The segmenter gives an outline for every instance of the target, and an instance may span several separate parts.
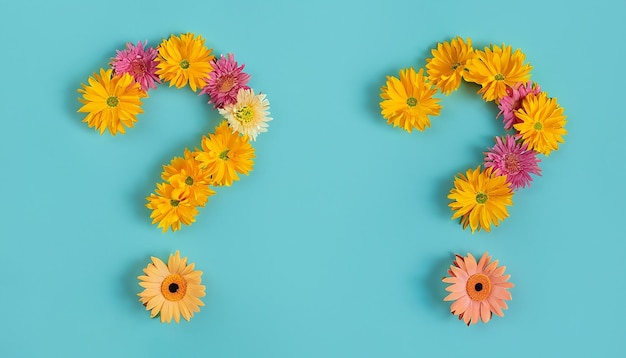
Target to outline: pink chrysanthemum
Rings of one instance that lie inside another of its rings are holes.
[[[541,175],[541,170],[537,163],[541,161],[537,157],[537,152],[533,150],[529,150],[527,143],[520,143],[516,142],[515,137],[508,134],[503,140],[501,137],[496,137],[496,144],[489,151],[485,153],[484,166],[486,168],[492,167],[494,175],[506,175],[506,181],[511,184],[511,189],[516,190],[521,187],[529,186],[532,179],[530,174]]]
[[[112,58],[112,67],[115,73],[119,75],[126,73],[132,75],[136,82],[140,84],[142,90],[146,92],[150,89],[156,89],[156,83],[160,83],[160,79],[156,73],[157,65],[156,59],[157,53],[156,49],[152,47],[145,48],[147,41],[144,43],[138,42],[136,46],[131,43],[127,43],[125,50],[117,50],[116,58]]]
[[[506,95],[500,99],[498,106],[500,110],[497,117],[503,116],[504,128],[507,130],[512,129],[515,124],[523,122],[515,115],[515,111],[520,109],[524,98],[530,93],[537,95],[541,92],[540,86],[529,81],[526,83],[518,83],[512,87],[506,87]]]
[[[250,88],[246,85],[250,78],[250,75],[242,72],[245,65],[238,66],[238,64],[234,59],[233,54],[228,54],[226,58],[222,54],[219,59],[215,60],[213,64],[214,70],[209,74],[209,78],[204,80],[208,82],[199,94],[207,94],[211,97],[208,103],[213,103],[215,108],[222,108],[226,105],[237,103],[237,94],[240,89],[248,89]]]

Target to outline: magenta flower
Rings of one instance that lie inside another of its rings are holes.
[[[250,75],[242,72],[245,65],[238,66],[232,54],[228,54],[226,58],[222,54],[219,59],[214,60],[213,65],[214,70],[209,74],[209,78],[204,80],[208,82],[199,94],[207,94],[211,97],[208,103],[213,103],[215,108],[222,108],[226,105],[237,103],[237,94],[240,89],[248,89],[250,88],[246,85],[250,78]]]
[[[526,83],[518,83],[512,87],[507,87],[506,89],[507,95],[500,99],[498,106],[500,110],[497,117],[503,115],[504,129],[508,130],[513,128],[514,124],[523,122],[515,115],[515,111],[521,107],[523,99],[530,93],[537,95],[541,92],[540,86],[530,81]]]
[[[133,76],[136,82],[140,84],[142,90],[146,92],[151,88],[156,90],[156,83],[160,83],[160,79],[156,74],[157,64],[156,60],[157,52],[153,47],[144,48],[148,41],[144,43],[138,42],[136,46],[131,43],[127,43],[126,49],[121,51],[117,50],[116,55],[111,64],[115,74],[120,74],[127,73]]]
[[[538,165],[540,161],[537,157],[537,153],[533,150],[528,150],[526,143],[517,143],[514,136],[508,135],[503,139],[500,137],[496,137],[496,144],[485,154],[484,165],[485,168],[492,167],[495,175],[506,175],[508,184],[509,182],[513,190],[523,187],[529,186],[532,179],[530,174],[541,175],[541,170]]]

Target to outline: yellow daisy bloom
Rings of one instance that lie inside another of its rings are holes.
[[[84,105],[77,111],[83,113],[88,113],[82,121],[87,123],[90,128],[95,127],[102,135],[107,128],[111,134],[115,135],[119,132],[125,134],[125,127],[132,127],[137,120],[136,115],[143,112],[141,105],[141,99],[148,96],[146,92],[142,91],[140,86],[131,75],[125,73],[121,75],[112,75],[112,69],[106,70],[101,68],[99,74],[95,73],[88,80],[89,85],[81,84],[82,88],[77,91],[83,95],[79,100]]]
[[[520,82],[525,83],[531,78],[530,70],[533,68],[528,63],[524,64],[525,59],[525,55],[517,48],[514,53],[511,46],[506,46],[503,44],[502,48],[494,44],[493,49],[486,47],[484,51],[476,50],[473,58],[467,61],[466,66],[467,71],[464,75],[465,81],[474,82],[479,84],[483,87],[477,92],[487,101],[491,101],[498,100],[507,94],[506,91],[507,86],[511,87]]]
[[[237,93],[237,99],[236,103],[226,105],[222,108],[219,108],[219,113],[226,118],[233,130],[244,135],[248,135],[252,140],[256,140],[257,135],[263,132],[267,132],[267,122],[273,120],[269,115],[269,102],[266,98],[266,94],[261,94],[255,95],[254,90],[241,88]]]
[[[515,114],[522,122],[514,125],[514,127],[519,133],[523,142],[528,144],[528,148],[541,153],[548,156],[552,150],[558,150],[558,143],[563,143],[563,136],[568,133],[564,128],[566,121],[566,117],[563,113],[564,109],[558,105],[555,98],[548,98],[546,92],[542,92],[537,95],[532,93],[526,96],[522,103],[521,108],[517,110]]]
[[[430,122],[429,115],[439,115],[441,107],[438,103],[439,99],[433,97],[437,90],[432,87],[428,82],[421,68],[417,74],[413,68],[399,70],[400,78],[391,76],[387,76],[387,81],[385,86],[381,87],[381,113],[388,123],[395,127],[399,126],[410,133],[415,128],[421,131],[430,126]]]
[[[145,289],[139,294],[139,301],[150,311],[151,319],[160,314],[160,321],[170,323],[173,318],[176,323],[180,322],[181,315],[187,322],[204,304],[199,298],[205,296],[205,286],[201,284],[202,271],[194,270],[194,263],[187,265],[187,257],[181,258],[178,250],[174,255],[170,254],[167,265],[159,258],[151,257],[152,262],[143,270],[146,275],[138,276],[139,285]]]
[[[449,204],[454,213],[451,219],[461,218],[461,223],[464,229],[469,225],[473,233],[477,230],[483,229],[489,232],[491,224],[498,226],[500,221],[509,216],[506,206],[512,206],[512,200],[513,192],[504,175],[500,176],[492,175],[492,167],[482,172],[478,166],[475,170],[469,169],[464,176],[461,172],[454,180],[454,187],[450,192],[448,198],[455,201]]]
[[[230,186],[235,180],[239,180],[238,173],[247,175],[252,170],[254,154],[254,149],[250,144],[247,136],[241,136],[237,133],[233,133],[226,121],[223,121],[216,129],[214,134],[209,134],[209,137],[203,136],[201,144],[203,150],[196,153],[196,158],[206,169],[211,174],[214,185],[221,185]]]
[[[426,68],[428,75],[429,81],[444,94],[449,94],[459,88],[465,69],[466,62],[474,56],[471,39],[467,38],[467,44],[460,36],[453,39],[449,42],[438,43],[437,48],[430,50],[434,58],[428,58]]]
[[[193,33],[180,34],[180,37],[171,34],[169,39],[162,41],[158,48],[157,65],[157,75],[164,81],[170,81],[170,87],[174,85],[178,88],[182,88],[188,83],[194,92],[199,88],[203,88],[206,84],[209,74],[213,69],[211,62],[214,57],[211,53],[213,51],[204,46],[204,40],[200,34],[197,38]]]
[[[211,176],[206,170],[201,167],[201,163],[195,159],[194,155],[190,150],[186,148],[184,154],[184,158],[178,157],[174,157],[170,164],[163,167],[162,179],[171,183],[175,183],[181,188],[188,192],[190,204],[204,207],[207,202],[209,197],[216,193],[209,186],[212,182]]]
[[[146,198],[148,201],[146,207],[153,210],[150,217],[153,219],[152,224],[158,223],[158,228],[162,228],[164,233],[168,229],[175,231],[181,229],[181,222],[186,225],[189,225],[195,221],[195,217],[198,213],[196,206],[192,203],[189,190],[178,183],[157,183],[156,195],[152,194]]]

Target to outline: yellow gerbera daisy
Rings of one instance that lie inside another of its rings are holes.
[[[513,192],[510,186],[506,181],[506,175],[496,176],[492,174],[492,167],[482,172],[478,166],[475,170],[469,169],[464,176],[461,172],[454,180],[454,187],[450,192],[448,198],[455,201],[449,204],[454,212],[452,219],[461,218],[461,223],[465,229],[469,224],[472,231],[483,229],[490,232],[491,224],[498,226],[500,222],[509,216],[506,207],[513,205],[512,200]]]
[[[241,88],[237,93],[237,101],[232,104],[226,104],[223,108],[219,108],[219,113],[224,116],[233,130],[242,134],[250,137],[255,141],[258,134],[263,132],[267,132],[267,122],[273,120],[269,116],[269,102],[266,98],[266,94],[261,94],[255,95],[254,90]]]
[[[173,317],[178,324],[181,316],[188,321],[204,304],[199,298],[205,296],[205,286],[201,284],[202,271],[194,270],[194,263],[187,265],[187,257],[181,258],[178,250],[174,255],[170,254],[167,266],[160,258],[151,257],[152,262],[143,270],[146,275],[138,276],[139,285],[145,289],[139,294],[139,300],[150,312],[152,319],[160,314],[160,321],[170,323]]]
[[[90,128],[95,127],[102,135],[107,128],[111,134],[115,135],[119,132],[125,134],[125,127],[132,127],[137,120],[136,115],[143,112],[141,105],[141,99],[148,96],[146,92],[142,91],[140,86],[131,75],[125,73],[121,75],[112,76],[112,69],[106,70],[101,68],[99,74],[95,73],[88,80],[89,85],[81,84],[82,88],[77,91],[83,95],[79,100],[83,105],[77,112],[88,113],[82,121],[87,123]]]
[[[164,165],[162,176],[163,180],[178,184],[179,187],[187,191],[191,205],[195,205],[204,207],[208,200],[209,196],[216,194],[209,186],[212,181],[211,177],[207,170],[203,169],[200,162],[196,160],[194,155],[190,150],[186,148],[184,154],[184,158],[178,157],[174,157],[169,165]]]
[[[426,67],[428,75],[429,81],[443,93],[446,95],[459,88],[465,69],[466,62],[474,56],[471,39],[467,38],[467,44],[460,36],[453,39],[449,42],[438,43],[437,48],[430,50],[434,58],[428,58]]]
[[[153,210],[150,217],[153,219],[152,224],[158,223],[158,228],[162,228],[163,232],[170,228],[174,231],[181,229],[181,222],[186,225],[189,225],[195,221],[195,217],[198,213],[196,206],[192,202],[190,195],[190,191],[176,182],[174,183],[157,183],[156,195],[152,194],[146,198],[148,201],[146,207]]]
[[[201,144],[203,150],[196,153],[196,158],[207,170],[211,174],[214,185],[221,185],[230,186],[235,180],[239,180],[238,174],[247,174],[252,170],[254,154],[254,149],[250,144],[247,136],[242,136],[237,133],[233,133],[226,121],[223,121],[216,129],[214,134],[209,134],[209,137],[203,136]]]
[[[169,81],[171,86],[175,85],[178,89],[184,86],[188,83],[194,92],[199,88],[203,88],[206,84],[209,74],[213,69],[211,62],[214,57],[211,53],[213,51],[204,46],[204,40],[200,34],[197,38],[193,33],[180,34],[180,37],[171,34],[169,39],[162,41],[158,48],[157,67],[157,75],[164,81]]]
[[[439,99],[432,97],[437,91],[427,82],[427,78],[423,74],[423,68],[416,73],[413,68],[399,70],[400,79],[388,75],[386,85],[381,88],[381,97],[383,100],[380,104],[382,114],[389,124],[393,124],[394,127],[401,126],[405,131],[411,132],[415,128],[421,131],[430,126],[430,122],[429,115],[439,115],[441,107],[438,103]]]
[[[483,87],[477,92],[487,101],[498,100],[507,94],[506,91],[507,86],[512,87],[518,82],[526,83],[530,78],[530,70],[533,68],[528,63],[524,64],[525,59],[525,55],[517,48],[514,53],[511,46],[506,46],[503,44],[502,48],[494,44],[493,49],[486,47],[484,51],[476,50],[473,58],[467,61],[466,66],[467,71],[464,75],[465,80],[479,84]]]
[[[521,108],[514,113],[522,122],[514,125],[514,127],[519,133],[524,143],[527,143],[529,148],[548,156],[552,150],[558,150],[558,143],[563,143],[563,136],[568,133],[564,128],[566,121],[566,117],[563,113],[563,108],[558,105],[555,98],[548,98],[546,92],[542,92],[537,95],[531,93],[524,98]]]

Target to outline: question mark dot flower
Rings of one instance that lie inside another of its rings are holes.
[[[200,307],[205,305],[200,298],[205,296],[205,286],[201,284],[202,271],[194,269],[194,263],[187,265],[187,257],[181,258],[178,250],[174,254],[170,254],[167,265],[159,258],[151,257],[151,262],[143,270],[146,275],[138,276],[139,285],[145,289],[138,294],[140,302],[149,310],[152,318],[159,316],[161,323],[170,323],[173,318],[176,323],[180,322],[181,315],[188,322],[195,313],[200,311]]]
[[[482,229],[489,232],[491,228],[491,225],[498,226],[500,222],[509,216],[506,206],[512,206],[512,199],[513,193],[505,175],[494,175],[491,168],[481,171],[480,166],[473,170],[469,168],[464,176],[461,172],[454,180],[454,188],[451,189],[448,198],[454,201],[449,205],[454,213],[452,219],[461,218],[461,223],[464,229],[469,226],[472,232]]]
[[[100,69],[99,74],[95,73],[88,78],[88,85],[82,84],[82,88],[77,91],[83,95],[79,100],[84,105],[77,111],[83,113],[88,113],[82,121],[87,123],[90,128],[94,128],[102,134],[107,130],[113,135],[120,133],[125,134],[125,127],[132,128],[137,120],[135,115],[143,113],[141,98],[147,97],[147,95],[130,74],[113,75],[113,69],[106,70]]]
[[[416,73],[413,68],[399,70],[399,78],[392,76],[387,76],[386,85],[381,87],[381,113],[388,123],[396,127],[400,127],[408,132],[412,132],[413,128],[421,131],[430,126],[430,120],[429,116],[438,116],[442,107],[438,103],[440,100],[432,96],[438,91],[428,81],[422,68]]]
[[[230,186],[234,181],[239,180],[239,174],[243,174],[247,175],[252,170],[254,162],[255,154],[254,149],[251,145],[247,136],[242,136],[238,133],[233,133],[226,120],[216,127],[214,134],[209,134],[209,137],[203,136],[201,144],[203,150],[196,152],[195,157],[211,176],[213,181],[213,185],[226,186]]]
[[[505,300],[511,300],[512,296],[508,290],[515,286],[509,281],[510,275],[503,275],[507,267],[498,265],[498,260],[491,262],[491,258],[486,251],[477,263],[470,253],[464,257],[457,254],[453,263],[448,271],[449,277],[444,277],[442,281],[451,285],[446,287],[446,291],[450,292],[443,301],[454,301],[450,308],[452,314],[456,315],[468,325],[475,324],[481,320],[486,324],[492,317],[493,313],[499,316],[503,316],[503,310],[508,308]]]

